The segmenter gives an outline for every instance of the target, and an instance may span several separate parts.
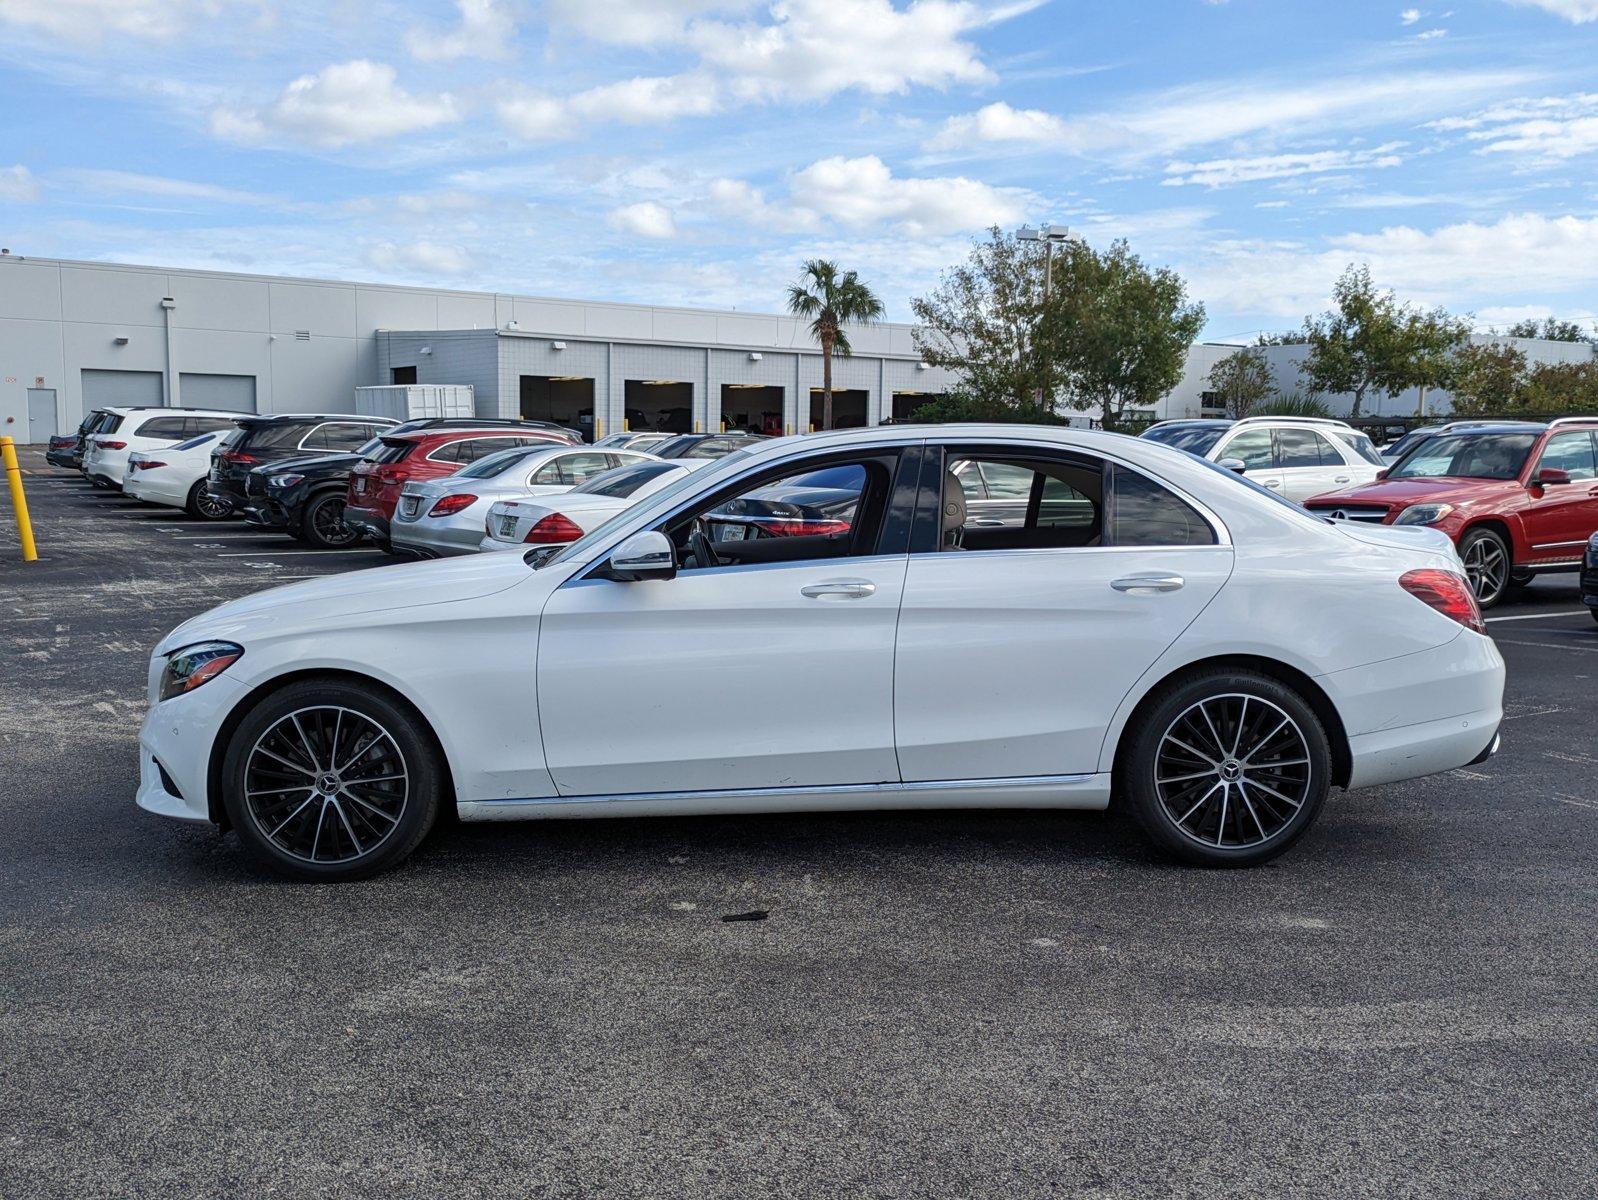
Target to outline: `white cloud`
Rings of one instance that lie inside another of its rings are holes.
[[[9,167],[0,168],[0,200],[19,203],[35,202],[40,196],[39,186],[28,168],[20,163]]]
[[[1448,31],[1444,28],[1434,28],[1423,31],[1416,35],[1417,40],[1432,40],[1439,39],[1446,36]]]
[[[575,132],[573,123],[565,102],[552,96],[535,93],[517,93],[501,98],[496,105],[496,111],[501,121],[510,132],[523,139],[533,141],[546,141],[569,137]]]
[[[418,275],[424,277],[456,277],[465,275],[474,269],[474,263],[470,255],[459,247],[420,240],[406,243],[382,242],[369,247],[365,256],[366,262],[376,269],[392,275]]]
[[[1166,165],[1165,186],[1200,185],[1213,188],[1251,182],[1329,172],[1396,167],[1404,161],[1396,152],[1403,143],[1389,143],[1367,150],[1337,150],[1217,159],[1198,162],[1175,161]]]
[[[795,173],[789,181],[789,199],[797,207],[854,228],[890,223],[912,237],[978,229],[997,223],[1004,224],[1023,218],[1034,198],[1028,193],[1014,188],[999,188],[964,177],[928,178],[897,178],[877,156],[850,158],[835,156],[818,161]]]
[[[1415,24],[1421,19],[1422,15],[1421,10],[1414,8],[1404,9],[1400,14],[1400,20],[1403,25],[1407,26]]]
[[[548,0],[544,8],[552,25],[569,28],[591,39],[614,44],[641,45],[658,44],[682,38],[690,19],[714,13],[737,13],[754,7],[756,0]]]
[[[1001,143],[1046,144],[1063,140],[1066,132],[1065,123],[1057,116],[1037,109],[1016,109],[1003,102],[996,102],[971,113],[948,118],[940,129],[927,143],[929,149],[952,149]]]
[[[115,170],[97,169],[70,169],[61,173],[62,178],[81,187],[112,194],[130,194],[163,198],[195,200],[225,204],[250,205],[268,205],[276,202],[275,198],[252,192],[224,187],[213,184]]]
[[[223,0],[0,0],[0,23],[32,28],[76,42],[98,42],[108,34],[154,39],[167,39],[179,33],[198,15],[214,13],[223,6]]]
[[[1523,7],[1535,7],[1576,24],[1598,21],[1598,0],[1508,0],[1508,3]]]
[[[397,85],[394,67],[365,59],[330,65],[315,75],[304,75],[292,81],[277,100],[264,109],[217,109],[212,113],[211,127],[216,136],[247,143],[261,143],[281,138],[330,148],[424,130],[459,120],[463,109],[450,93],[412,94]]]
[[[673,121],[681,117],[710,114],[720,106],[715,81],[701,75],[687,74],[661,77],[638,77],[584,91],[571,98],[568,106],[578,116],[590,120],[637,124]]]
[[[707,204],[715,214],[731,218],[752,229],[765,233],[811,230],[818,226],[816,215],[812,212],[769,201],[764,192],[743,180],[728,178],[718,178],[711,181],[707,190]]]
[[[462,21],[453,32],[443,33],[424,27],[411,30],[406,36],[406,46],[413,57],[423,61],[449,61],[469,57],[489,59],[502,59],[511,56],[516,29],[514,18],[503,0],[455,0]]]
[[[676,237],[677,229],[672,213],[663,205],[650,201],[643,201],[615,209],[609,215],[612,225],[623,232],[655,240],[667,240]]]
[[[1050,120],[1047,113],[1028,113],[1027,126],[1038,144],[1080,154],[1100,154],[1134,160],[1253,135],[1277,136],[1337,128],[1352,128],[1428,117],[1525,82],[1526,74],[1504,71],[1409,72],[1303,82],[1282,80],[1190,86],[1148,96],[1124,107],[1078,117]],[[941,148],[983,148],[981,114],[950,119],[936,137]]]
[[[1517,99],[1464,117],[1446,119],[1432,123],[1434,128],[1464,132],[1467,140],[1476,143],[1480,154],[1505,154],[1534,163],[1555,163],[1598,151],[1598,93],[1578,93],[1567,96]]]
[[[771,24],[698,21],[689,29],[688,40],[701,54],[705,66],[727,73],[732,92],[746,99],[820,99],[855,88],[874,94],[902,93],[913,85],[938,87],[992,82],[994,75],[980,60],[976,47],[961,36],[1022,9],[990,10],[964,0],[917,0],[900,10],[888,0],[779,0],[771,6]]]

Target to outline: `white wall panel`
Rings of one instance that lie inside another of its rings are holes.
[[[251,331],[263,334],[269,331],[269,285],[257,280],[175,273],[170,278],[170,294],[177,303],[172,315],[173,328],[184,328],[229,331]]]

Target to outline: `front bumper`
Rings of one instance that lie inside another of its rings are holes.
[[[253,498],[242,508],[242,516],[247,523],[273,528],[287,528],[291,523],[290,510],[283,504],[270,498]]]
[[[223,674],[189,695],[151,704],[139,733],[140,780],[136,797],[137,807],[160,816],[191,822],[210,821],[208,778],[211,752],[224,720],[248,689]]]
[[[377,509],[356,507],[347,505],[344,511],[343,518],[345,524],[377,540],[386,542],[390,540],[390,519]]]

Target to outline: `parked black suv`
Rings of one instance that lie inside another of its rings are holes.
[[[1598,531],[1589,537],[1585,551],[1580,574],[1580,587],[1581,597],[1596,621],[1598,619]]]
[[[344,524],[343,517],[349,473],[359,461],[382,447],[376,437],[349,453],[296,455],[250,469],[244,477],[245,502],[241,512],[247,522],[281,530],[314,546],[331,549],[351,545],[360,539],[360,532]],[[574,431],[550,422],[487,418],[420,418],[381,430],[384,435],[448,428],[530,427],[564,435],[577,445],[581,437]]]
[[[206,493],[233,506],[235,510],[243,510],[247,502],[245,480],[251,470],[264,464],[305,457],[317,459],[332,455],[346,456],[396,424],[392,419],[348,414],[288,414],[245,417],[239,421],[239,430],[212,457]]]

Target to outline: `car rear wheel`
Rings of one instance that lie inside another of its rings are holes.
[[[1511,550],[1502,535],[1489,528],[1478,528],[1469,531],[1459,543],[1458,552],[1480,608],[1484,610],[1498,604],[1509,590],[1513,572]]]
[[[1285,851],[1314,823],[1330,787],[1330,742],[1316,713],[1298,693],[1271,677],[1243,671],[1217,670],[1195,675],[1177,686],[1140,716],[1129,732],[1119,780],[1134,815],[1150,838],[1167,852],[1197,865],[1234,867],[1260,865]]]
[[[341,492],[328,492],[318,496],[313,496],[305,507],[300,526],[300,539],[319,548],[333,549],[347,547],[360,540],[360,532],[344,522],[345,498]]]
[[[337,882],[367,877],[397,864],[413,851],[436,821],[444,785],[437,752],[429,732],[412,710],[384,694],[352,683],[306,681],[272,695],[245,718],[227,747],[223,770],[225,807],[246,851],[257,862],[281,874],[303,880]]]
[[[184,506],[185,510],[190,516],[203,520],[219,520],[232,515],[232,505],[229,501],[211,496],[206,490],[206,481],[202,479],[198,481],[191,487]]]

